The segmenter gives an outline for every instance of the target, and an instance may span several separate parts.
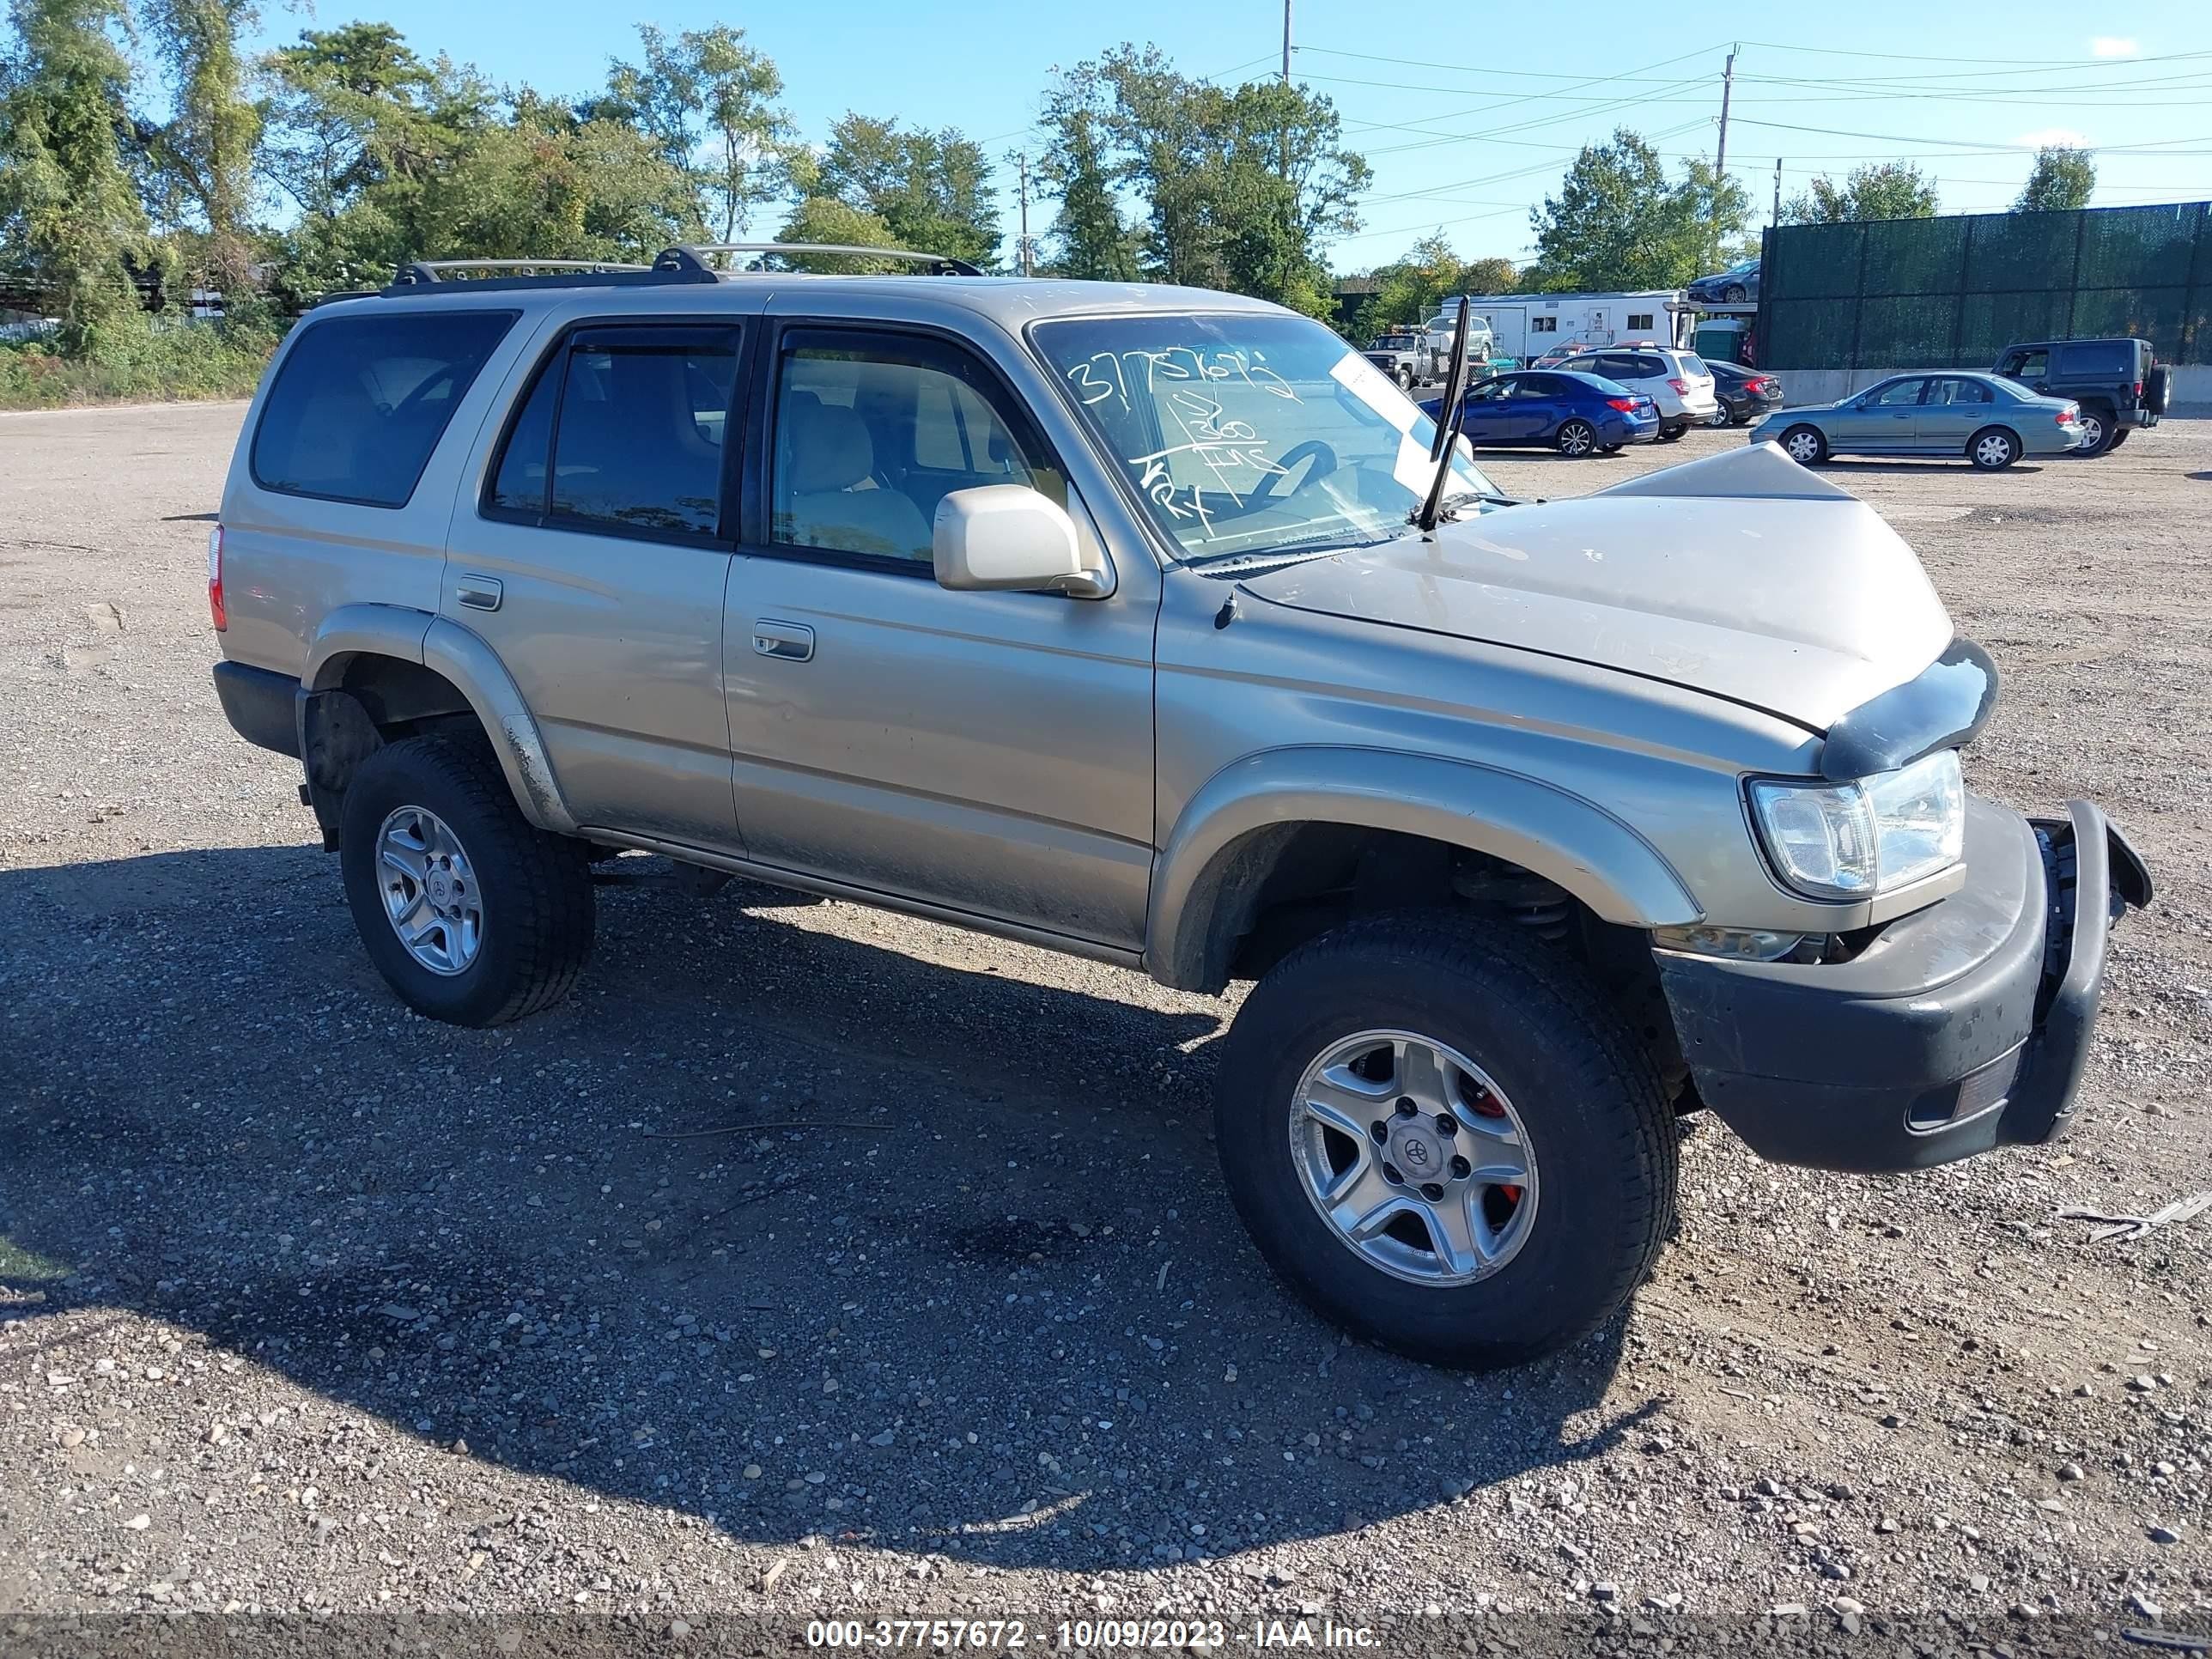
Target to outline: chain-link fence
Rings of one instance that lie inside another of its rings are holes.
[[[2007,345],[2019,341],[2127,336],[2148,338],[2160,360],[2184,364],[2212,361],[2212,203],[1787,226],[1764,234],[1757,350],[1759,367],[1776,369],[1988,368]]]

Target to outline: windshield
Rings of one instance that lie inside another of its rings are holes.
[[[1032,331],[1037,346],[1141,495],[1152,519],[1187,558],[1200,559],[1307,545],[1346,545],[1385,539],[1401,532],[1424,499],[1435,471],[1428,455],[1435,426],[1391,380],[1317,321],[1270,313],[1184,314],[1073,319],[1037,325]],[[1469,463],[1463,441],[1444,499],[1498,493]]]

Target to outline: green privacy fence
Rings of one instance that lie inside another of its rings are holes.
[[[2132,335],[2148,339],[2160,360],[2186,364],[2212,361],[2212,203],[1787,226],[1764,233],[1756,356],[1761,368],[1784,369],[1989,367],[2005,346],[2016,341]]]

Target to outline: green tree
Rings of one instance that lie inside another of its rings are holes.
[[[313,220],[331,221],[371,188],[404,175],[429,160],[419,141],[433,75],[389,24],[352,23],[333,30],[304,32],[295,44],[270,52],[261,65],[267,90],[259,109],[264,136],[260,164],[264,176]]]
[[[2087,206],[2095,187],[2096,170],[2092,152],[2083,148],[2051,144],[2039,149],[2028,179],[2014,205],[2014,211],[2028,212],[2077,209]]]
[[[120,149],[118,134],[128,130],[129,64],[116,41],[128,22],[120,0],[13,0],[9,12],[18,45],[0,69],[0,251],[52,295],[67,351],[94,351],[136,324],[139,306],[131,270],[149,258],[148,222]]]
[[[1329,100],[1270,79],[1228,90],[1182,76],[1157,48],[1125,46],[1064,72],[1046,105],[1045,119],[1054,134],[1051,171],[1066,216],[1069,184],[1080,181],[1086,193],[1076,198],[1093,231],[1085,246],[1111,252],[1110,228],[1121,222],[1120,200],[1126,196],[1137,209],[1136,223],[1124,230],[1123,245],[1133,241],[1138,274],[1152,279],[1228,289],[1267,297],[1319,316],[1334,309],[1320,252],[1328,240],[1357,228],[1356,201],[1370,176],[1364,159],[1340,147],[1340,122]]]
[[[1910,161],[1865,165],[1853,169],[1840,186],[1825,174],[1815,177],[1806,192],[1789,200],[1781,216],[1784,223],[1837,222],[1934,216],[1938,209],[1936,184]]]
[[[250,239],[255,157],[263,125],[260,112],[246,94],[246,62],[240,50],[240,33],[253,27],[257,15],[246,0],[141,0],[141,12],[167,72],[172,112],[165,121],[149,127],[148,147],[155,177],[162,183],[171,222],[197,220],[205,229],[203,276],[222,292],[231,308],[252,292],[253,246]]]
[[[1056,197],[1060,204],[1048,236],[1054,252],[1048,264],[1055,274],[1085,280],[1133,282],[1139,276],[1136,249],[1116,195],[1097,81],[1061,75],[1046,96],[1042,125],[1052,134],[1039,165],[1039,179],[1045,190]]]
[[[779,241],[846,246],[899,247],[902,240],[882,217],[835,197],[810,196],[800,198],[775,239]],[[865,274],[914,270],[910,264],[837,255],[793,255],[790,261],[806,269],[836,274]]]
[[[789,121],[776,104],[784,86],[774,60],[748,45],[743,30],[724,26],[684,32],[672,40],[656,26],[641,25],[641,64],[617,61],[610,73],[608,97],[590,112],[599,118],[635,125],[657,142],[665,160],[696,180],[704,198],[703,216],[724,240],[734,240],[745,228],[753,211],[781,192],[787,178],[791,142]]]
[[[1605,144],[1585,147],[1568,170],[1560,191],[1530,215],[1540,257],[1525,278],[1540,289],[1600,291],[1680,287],[1699,273],[1717,240],[1741,232],[1750,207],[1742,188],[1717,176],[1709,164],[1692,160],[1680,179],[1670,179],[1656,150],[1638,135],[1623,129]]]
[[[992,168],[981,147],[953,128],[935,132],[901,128],[896,122],[849,112],[833,126],[828,148],[811,170],[802,165],[798,176],[807,194],[839,200],[889,226],[896,245],[987,264],[994,259],[1000,236],[998,210],[990,189]]]
[[[1447,298],[1462,294],[1486,295],[1515,292],[1520,275],[1512,261],[1492,255],[1462,262],[1440,230],[1419,242],[1402,258],[1370,272],[1378,287],[1358,307],[1351,332],[1362,341],[1394,327],[1422,322],[1434,315]]]

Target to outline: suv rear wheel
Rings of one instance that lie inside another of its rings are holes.
[[[596,921],[587,844],[539,831],[523,817],[493,757],[483,742],[443,735],[409,738],[380,749],[362,763],[345,792],[341,827],[341,861],[348,902],[370,958],[400,999],[425,1016],[463,1025],[494,1025],[533,1012],[568,994],[589,955]]]
[[[1568,1346],[1615,1314],[1648,1272],[1673,1222],[1678,1135],[1650,1060],[1577,971],[1502,925],[1419,916],[1376,918],[1328,934],[1287,957],[1249,994],[1224,1044],[1216,1104],[1217,1142],[1231,1198],[1268,1263],[1325,1316],[1415,1358],[1475,1368],[1520,1364]]]

